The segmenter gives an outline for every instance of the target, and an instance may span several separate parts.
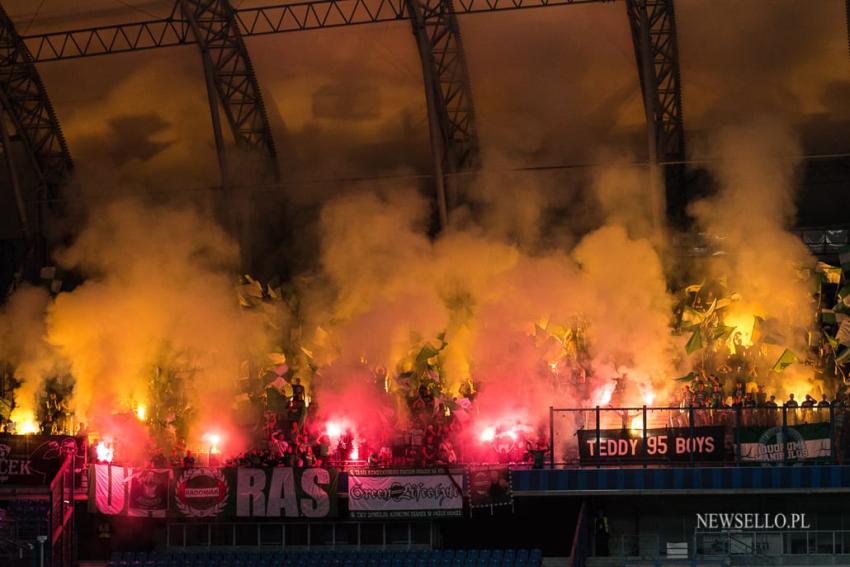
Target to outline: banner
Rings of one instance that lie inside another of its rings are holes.
[[[702,462],[723,460],[725,435],[723,426],[704,426],[706,427],[650,429],[646,431],[646,442],[644,446],[643,429],[622,429],[600,430],[597,444],[596,430],[584,429],[577,432],[579,440],[579,455],[581,464],[607,464],[635,462],[683,462],[692,460]]]
[[[318,518],[332,517],[337,515],[337,470],[317,468],[296,469],[285,466],[265,469],[253,468],[235,468],[237,478],[235,499],[236,515],[240,517],[257,517],[290,518],[295,517]]]
[[[351,470],[348,474],[348,500],[350,515],[354,518],[400,518],[461,516],[463,507],[463,469],[376,470],[375,469]]]
[[[506,466],[494,466],[490,467],[471,467],[469,473],[469,501],[471,509],[505,506],[510,506],[513,502],[510,469]]]
[[[232,470],[207,467],[209,468],[199,468],[177,469],[173,492],[174,496],[174,506],[178,516],[196,518],[212,518],[227,515],[223,513],[229,504],[231,504]]]
[[[128,516],[165,518],[168,510],[168,498],[171,469],[145,469],[130,478],[128,512]]]
[[[75,484],[79,487],[82,474],[85,470],[86,462],[86,439],[67,436],[17,435],[0,435],[0,485],[47,485],[55,478],[67,455],[75,455]]]
[[[823,459],[830,459],[832,455],[829,422],[824,423],[802,424],[786,427],[787,435],[787,450],[782,427],[751,427],[741,428],[739,433],[740,445],[740,457],[742,461],[761,462],[799,462]]]
[[[334,517],[337,513],[337,470],[319,468],[297,469],[286,467],[264,468],[247,468],[134,469],[111,465],[99,464],[91,466],[91,480],[89,486],[89,509],[103,514],[161,518],[231,518],[235,517],[314,518]]]

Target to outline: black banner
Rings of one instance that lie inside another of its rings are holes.
[[[508,466],[488,466],[486,467],[471,467],[469,471],[469,498],[470,508],[483,508],[503,506],[510,506],[513,502],[510,472]]]
[[[169,505],[169,486],[172,473],[171,469],[146,469],[136,475],[131,477],[129,483],[129,498],[127,510],[127,515],[141,517],[155,517],[162,518],[166,517]]]
[[[693,460],[702,462],[709,461],[721,461],[724,456],[724,447],[725,431],[723,426],[709,426],[705,427],[650,429],[646,431],[646,443],[644,444],[643,429],[633,429],[601,430],[597,444],[596,430],[579,430],[577,434],[579,439],[579,456],[582,464],[599,464],[629,462],[680,462]]]
[[[38,485],[49,485],[59,471],[67,455],[71,454],[75,455],[75,481],[78,485],[86,468],[86,439],[67,436],[17,435],[0,435],[0,486],[21,485],[33,486]]]
[[[337,516],[337,470],[316,468],[296,469],[289,467],[259,468],[242,467],[236,468],[136,469],[115,465],[97,464],[91,467],[91,481],[89,485],[89,509],[103,514],[158,518],[222,518],[245,517],[290,518],[323,518]]]

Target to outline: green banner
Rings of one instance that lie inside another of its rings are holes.
[[[831,459],[832,452],[829,422],[820,423],[788,425],[783,433],[783,426],[765,427],[747,427],[739,429],[740,449],[740,456],[742,461],[756,462],[806,462]]]

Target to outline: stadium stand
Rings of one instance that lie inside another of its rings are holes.
[[[542,555],[540,549],[482,549],[478,550],[439,550],[396,552],[370,551],[346,551],[306,552],[284,551],[271,552],[257,551],[224,551],[174,552],[163,551],[114,553],[106,567],[270,567],[281,566],[304,567],[334,566],[347,567],[457,567],[462,566],[491,567],[541,567]]]

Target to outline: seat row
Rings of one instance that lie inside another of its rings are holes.
[[[542,559],[540,550],[486,549],[448,550],[406,551],[280,551],[273,552],[246,551],[116,552],[108,563],[108,567],[275,567],[279,566],[310,567],[337,566],[344,567],[458,567],[465,566],[488,567],[540,567]]]

